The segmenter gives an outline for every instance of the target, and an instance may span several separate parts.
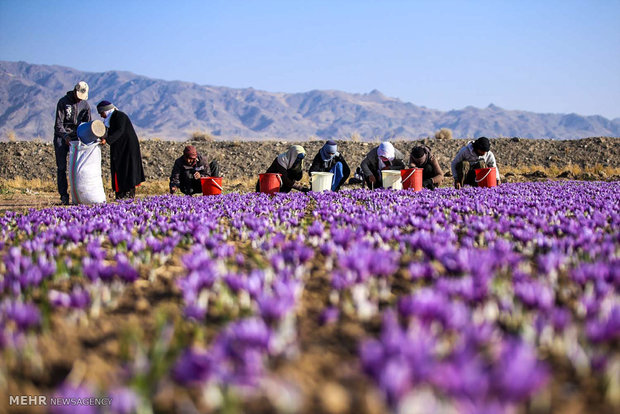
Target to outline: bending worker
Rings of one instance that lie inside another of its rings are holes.
[[[443,177],[443,173],[437,160],[427,145],[420,145],[418,146],[414,146],[411,151],[409,163],[411,168],[419,168],[423,170],[422,175],[422,184],[424,188],[433,189],[441,184]]]
[[[299,182],[303,176],[303,159],[305,158],[306,152],[302,146],[292,144],[286,152],[281,154],[276,157],[271,165],[267,170],[266,173],[274,173],[281,174],[282,184],[280,188],[280,192],[287,193],[294,189],[304,192],[308,192],[308,188],[302,186]],[[260,181],[257,181],[256,187],[256,191],[260,192]]]
[[[470,142],[465,146],[459,150],[451,164],[451,171],[454,178],[454,185],[456,189],[460,189],[465,184],[477,187],[475,169],[495,167],[496,171],[497,184],[500,185],[500,175],[494,155],[490,150],[490,142],[488,138],[484,137],[480,137],[476,141]],[[464,162],[469,162],[469,168],[466,173]]]
[[[319,151],[315,157],[309,170],[310,176],[314,172],[330,172],[334,174],[332,180],[331,191],[337,191],[346,181],[350,174],[350,169],[342,154],[337,151],[337,145],[335,141],[329,139]]]
[[[382,142],[379,146],[374,148],[369,152],[361,163],[361,168],[363,172],[365,182],[369,188],[378,188],[382,187],[382,170],[400,170],[405,168],[405,165],[403,161],[404,155],[389,142]]]
[[[179,190],[184,194],[189,195],[202,193],[201,177],[219,177],[219,166],[216,160],[212,160],[208,165],[206,156],[199,154],[194,146],[186,146],[183,151],[183,155],[176,160],[173,166],[170,178],[170,193],[173,194]]]

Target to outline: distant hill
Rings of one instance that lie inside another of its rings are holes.
[[[200,85],[188,82],[156,80],[128,72],[112,71],[100,73],[83,72],[67,67],[0,61],[0,138],[14,136],[18,139],[51,138],[53,131],[53,119],[56,103],[79,80],[85,80],[90,86],[90,101],[95,117],[95,104],[103,99],[110,100],[121,110],[128,114],[141,137],[185,140],[194,132],[206,132],[219,139],[271,139],[306,140],[312,137],[341,139],[357,133],[364,140],[380,138],[416,139],[426,137],[443,127],[452,129],[455,138],[479,136],[571,139],[595,136],[620,136],[620,118],[609,120],[601,116],[583,116],[575,114],[544,114],[522,111],[510,111],[491,105],[483,109],[472,107],[445,112],[428,108],[385,96],[376,90],[366,94],[354,94],[331,90],[290,94],[261,91],[252,88],[240,89]]]

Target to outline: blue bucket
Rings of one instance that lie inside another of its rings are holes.
[[[83,123],[78,126],[77,131],[77,136],[82,142],[86,144],[90,144],[96,141],[100,138],[104,136],[106,132],[105,126],[102,121],[98,120],[94,120],[92,121]]]

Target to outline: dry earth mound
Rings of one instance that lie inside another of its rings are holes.
[[[569,140],[492,139],[492,146],[502,173],[506,173],[506,181],[527,181],[550,178],[585,179],[619,179],[606,173],[602,169],[620,167],[620,138],[596,138]],[[226,180],[254,180],[260,172],[264,172],[278,154],[285,151],[293,142],[281,141],[254,142],[250,141],[190,141],[202,153],[218,160]],[[18,177],[29,179],[55,180],[55,170],[54,151],[51,142],[10,142],[0,144],[0,179],[12,179]],[[154,140],[141,141],[141,147],[146,177],[149,181],[168,178],[175,159],[180,156],[186,143]],[[395,141],[394,145],[408,156],[411,148],[418,144],[428,145],[436,156],[446,175],[450,175],[450,161],[459,148],[466,144],[466,140],[441,140],[427,139],[418,141]],[[365,155],[376,143],[339,142],[339,149],[344,155],[353,170],[358,166]],[[323,144],[323,140],[297,143],[304,146],[311,160]],[[109,147],[105,146],[103,152],[103,178],[109,177]],[[602,167],[597,175],[585,170],[596,166]]]

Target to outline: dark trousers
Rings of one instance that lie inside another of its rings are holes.
[[[218,162],[216,160],[212,160],[209,164],[209,166],[210,172],[212,177],[220,177],[220,170]]]
[[[381,175],[373,174],[375,178],[375,182],[374,184],[370,182],[369,177],[365,176],[364,181],[368,189],[374,189],[381,188],[382,186],[382,177]]]
[[[456,172],[457,174],[456,181],[462,185],[477,186],[475,170],[477,169],[486,168],[486,164],[484,161],[471,164],[470,166],[465,160],[456,164]],[[466,162],[469,166],[469,169],[467,170]]]
[[[55,136],[53,141],[54,147],[57,170],[57,189],[62,201],[68,201],[69,197],[68,192],[67,169],[69,148],[69,145],[65,142],[64,138]]]
[[[435,172],[430,162],[427,162],[422,169],[423,169],[423,187],[428,189],[433,190],[435,189],[435,185],[433,182],[432,178],[434,177],[435,173]]]
[[[115,198],[116,200],[127,199],[131,199],[135,198],[135,188],[132,189],[127,191],[121,192],[115,192]]]
[[[202,187],[201,180],[199,179],[192,179],[188,182],[182,183],[180,187],[180,191],[184,194],[189,195],[198,194],[202,194]]]

